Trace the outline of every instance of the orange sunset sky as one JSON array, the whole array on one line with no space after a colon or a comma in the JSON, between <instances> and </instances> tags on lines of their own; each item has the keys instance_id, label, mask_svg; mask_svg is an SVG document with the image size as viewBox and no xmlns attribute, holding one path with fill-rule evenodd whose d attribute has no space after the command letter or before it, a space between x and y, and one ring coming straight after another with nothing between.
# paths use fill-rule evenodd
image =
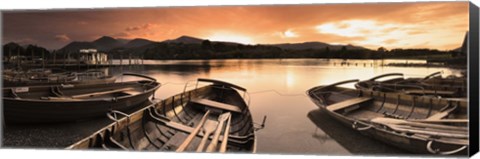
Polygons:
<instances>
[{"instance_id":1,"label":"orange sunset sky","mask_svg":"<svg viewBox=\"0 0 480 159\"><path fill-rule=\"evenodd\" d=\"M185 35L216 41L228 41L251 44L293 43L311 41L317 41L335 44L351 44L376 49L382 46L388 49L399 48L427 48L443 50L455 49L461 46L465 34L468 29L468 2L422 2L420 3L389 3L289 5L187 7L132 8L128 9L95 9L40 11L11 11L3 13L3 43L14 42L25 44L36 44L51 49L58 49L73 41L91 41L105 35L117 38L144 38L156 41L176 38Z\"/></svg>"}]
</instances>

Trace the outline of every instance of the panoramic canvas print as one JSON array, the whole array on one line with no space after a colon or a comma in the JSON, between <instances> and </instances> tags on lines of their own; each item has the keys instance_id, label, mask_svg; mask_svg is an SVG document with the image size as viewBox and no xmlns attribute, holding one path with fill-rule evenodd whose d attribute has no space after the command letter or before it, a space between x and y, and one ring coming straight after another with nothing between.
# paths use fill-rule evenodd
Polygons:
<instances>
[{"instance_id":1,"label":"panoramic canvas print","mask_svg":"<svg viewBox=\"0 0 480 159\"><path fill-rule=\"evenodd\" d=\"M123 8L34 10L18 10L2 11L2 43L3 147L11 148L105 150L133 150L138 151L283 154L348 155L421 155L438 156L445 155L466 156L469 148L467 82L467 54L469 26L469 2L422 2L418 3L391 3L284 5Z\"/></svg>"}]
</instances>

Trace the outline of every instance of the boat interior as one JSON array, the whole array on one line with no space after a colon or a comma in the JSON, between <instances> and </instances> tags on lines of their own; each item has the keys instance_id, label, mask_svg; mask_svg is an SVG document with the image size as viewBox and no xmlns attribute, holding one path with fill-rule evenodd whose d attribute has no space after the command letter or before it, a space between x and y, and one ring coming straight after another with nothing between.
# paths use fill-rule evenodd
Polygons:
<instances>
[{"instance_id":1,"label":"boat interior","mask_svg":"<svg viewBox=\"0 0 480 159\"><path fill-rule=\"evenodd\" d=\"M181 93L163 100L152 101L152 104L131 114L127 114L117 111L113 111L107 115L115 122L89 137L70 146L68 149L82 149L89 148L130 150L192 152L224 152L228 151L239 152L255 152L255 128L247 105L244 99L237 90L246 91L245 89L237 86L222 82L206 79L199 79L200 82L212 82L213 84Z\"/></svg>"}]
</instances>

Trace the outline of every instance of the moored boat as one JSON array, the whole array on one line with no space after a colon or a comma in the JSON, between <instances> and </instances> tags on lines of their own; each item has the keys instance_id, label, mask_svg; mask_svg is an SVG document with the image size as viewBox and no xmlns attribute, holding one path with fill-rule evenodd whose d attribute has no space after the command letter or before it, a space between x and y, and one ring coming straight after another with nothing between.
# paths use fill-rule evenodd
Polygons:
<instances>
[{"instance_id":1,"label":"moored boat","mask_svg":"<svg viewBox=\"0 0 480 159\"><path fill-rule=\"evenodd\" d=\"M102 116L107 112L113 109L118 110L124 110L131 109L139 104L148 100L161 85L153 78L141 75L127 73L123 75L128 75L146 78L146 80L131 81L125 82L101 84L61 85L39 86L11 87L3 88L3 109L6 123L32 123L61 122L83 120L95 117Z\"/></svg>"},{"instance_id":2,"label":"moored boat","mask_svg":"<svg viewBox=\"0 0 480 159\"><path fill-rule=\"evenodd\" d=\"M91 135L71 145L66 149L108 149L160 151L193 152L256 152L256 144L255 129L249 109L245 99L245 94L240 96L239 91L246 92L246 89L236 85L216 80L206 79L198 79L198 82L207 82L212 84L181 93L163 100L154 102L151 105L130 114L126 114L115 110L108 114L109 118L113 120L114 122Z\"/></svg>"},{"instance_id":3,"label":"moored boat","mask_svg":"<svg viewBox=\"0 0 480 159\"><path fill-rule=\"evenodd\" d=\"M35 70L28 70L27 72L21 71L4 71L3 82L4 87L32 86L49 85L74 84L98 84L111 83L115 82L116 78L115 76L107 75L100 71L89 71L77 73L75 72L69 72L64 70L58 69L46 69L42 71L37 69Z\"/></svg>"},{"instance_id":4,"label":"moored boat","mask_svg":"<svg viewBox=\"0 0 480 159\"><path fill-rule=\"evenodd\" d=\"M41 85L56 84L67 83L75 80L76 76L73 72L69 72L61 69L32 69L24 71L22 70L16 70L8 69L3 71L3 86L6 87L24 86L31 85L29 86L36 85Z\"/></svg>"},{"instance_id":5,"label":"moored boat","mask_svg":"<svg viewBox=\"0 0 480 159\"><path fill-rule=\"evenodd\" d=\"M467 83L466 78L458 77L451 77L445 78L441 77L441 72L436 72L421 78L404 78L402 73L390 73L377 76L367 80L361 81L355 84L356 89L369 90L379 91L386 92L401 92L406 94L415 95L423 95L440 97L445 98L465 98L467 93ZM379 81L383 78L389 78L390 79ZM392 78L389 77L398 77L396 78Z\"/></svg>"},{"instance_id":6,"label":"moored boat","mask_svg":"<svg viewBox=\"0 0 480 159\"><path fill-rule=\"evenodd\" d=\"M76 77L77 78L73 81L65 83L66 84L86 84L84 83L93 84L104 84L111 83L115 82L117 78L114 76L110 75L106 75L104 72L100 71L84 71L86 72L76 73L75 72Z\"/></svg>"},{"instance_id":7,"label":"moored boat","mask_svg":"<svg viewBox=\"0 0 480 159\"><path fill-rule=\"evenodd\" d=\"M308 96L320 109L325 111L331 116L345 125L350 127L362 134L367 135L384 142L411 152L427 154L456 155L463 155L467 154L469 144L468 129L467 102L462 100L449 100L426 96L413 96L402 93L352 89L337 86L343 84L357 82L359 80L350 80L328 85L315 87L307 91Z\"/></svg>"}]
</instances>

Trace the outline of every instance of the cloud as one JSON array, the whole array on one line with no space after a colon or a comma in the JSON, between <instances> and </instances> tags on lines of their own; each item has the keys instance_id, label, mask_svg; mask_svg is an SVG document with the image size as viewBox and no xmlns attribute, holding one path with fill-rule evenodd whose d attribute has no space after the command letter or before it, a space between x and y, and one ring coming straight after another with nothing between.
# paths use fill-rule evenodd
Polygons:
<instances>
[{"instance_id":1,"label":"cloud","mask_svg":"<svg viewBox=\"0 0 480 159\"><path fill-rule=\"evenodd\" d=\"M115 38L129 38L133 36L134 35L128 32L120 32L118 33L112 34L111 36Z\"/></svg>"},{"instance_id":2,"label":"cloud","mask_svg":"<svg viewBox=\"0 0 480 159\"><path fill-rule=\"evenodd\" d=\"M365 36L373 34L375 32L389 30L389 31L396 26L398 26L398 24L388 23L380 23L376 21L372 20L356 19L354 20L349 20L333 22L323 24L316 26L316 28L319 33L323 33L336 34L342 36L348 37Z\"/></svg>"},{"instance_id":3,"label":"cloud","mask_svg":"<svg viewBox=\"0 0 480 159\"><path fill-rule=\"evenodd\" d=\"M290 29L289 29L284 32L283 33L283 37L290 38L298 37L297 33L293 31Z\"/></svg>"},{"instance_id":4,"label":"cloud","mask_svg":"<svg viewBox=\"0 0 480 159\"><path fill-rule=\"evenodd\" d=\"M21 45L33 44L37 42L38 41L32 38L22 38L24 39L15 40L15 42Z\"/></svg>"},{"instance_id":5,"label":"cloud","mask_svg":"<svg viewBox=\"0 0 480 159\"><path fill-rule=\"evenodd\" d=\"M393 44L397 42L399 40L395 39L386 39L388 40L384 40L383 43L388 44Z\"/></svg>"},{"instance_id":6,"label":"cloud","mask_svg":"<svg viewBox=\"0 0 480 159\"><path fill-rule=\"evenodd\" d=\"M125 29L126 31L130 32L144 30L149 30L153 27L157 25L155 24L147 23L142 25L136 26L130 26Z\"/></svg>"},{"instance_id":7,"label":"cloud","mask_svg":"<svg viewBox=\"0 0 480 159\"><path fill-rule=\"evenodd\" d=\"M60 35L55 35L54 38L56 41L65 42L67 42L71 40L72 39L65 34L58 34Z\"/></svg>"}]
</instances>

